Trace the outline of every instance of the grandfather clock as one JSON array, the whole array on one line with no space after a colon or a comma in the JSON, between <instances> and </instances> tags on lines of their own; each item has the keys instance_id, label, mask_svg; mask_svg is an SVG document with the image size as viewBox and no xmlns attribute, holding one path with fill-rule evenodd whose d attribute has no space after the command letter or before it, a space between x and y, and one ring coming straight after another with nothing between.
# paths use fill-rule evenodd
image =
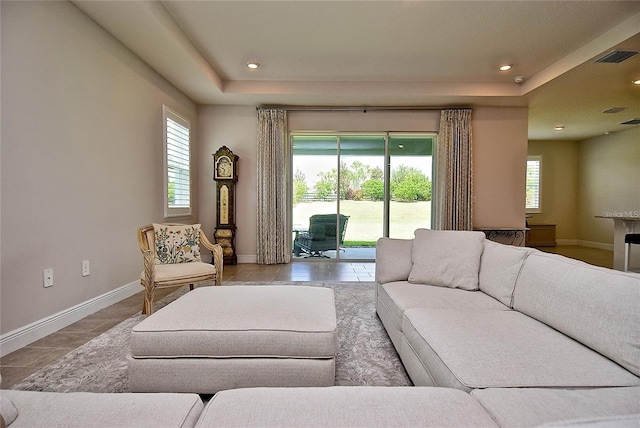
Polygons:
<instances>
[{"instance_id":1,"label":"grandfather clock","mask_svg":"<svg viewBox=\"0 0 640 428\"><path fill-rule=\"evenodd\" d=\"M213 155L214 161L214 176L213 178L216 182L216 229L214 236L217 244L222 245L224 264L237 265L237 256L235 250L235 236L236 232L235 213L235 185L238 180L238 176L237 165L239 157L225 146L223 146Z\"/></svg>"}]
</instances>

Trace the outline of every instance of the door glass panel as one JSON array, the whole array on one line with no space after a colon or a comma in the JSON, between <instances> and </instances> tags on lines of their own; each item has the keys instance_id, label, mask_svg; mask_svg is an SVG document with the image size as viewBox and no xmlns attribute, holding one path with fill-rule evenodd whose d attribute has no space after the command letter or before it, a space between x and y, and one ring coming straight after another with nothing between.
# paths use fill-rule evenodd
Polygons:
<instances>
[{"instance_id":1,"label":"door glass panel","mask_svg":"<svg viewBox=\"0 0 640 428\"><path fill-rule=\"evenodd\" d=\"M433 181L432 166L434 135L414 135L390 134L389 139L390 173L389 232L389 237L401 239L413 239L415 229L422 228L431 228L432 210L432 187Z\"/></svg>"},{"instance_id":2,"label":"door glass panel","mask_svg":"<svg viewBox=\"0 0 640 428\"><path fill-rule=\"evenodd\" d=\"M292 196L292 234L294 259L375 260L375 246L378 239L384 236L405 239L412 239L416 228L431 228L432 198L432 159L435 136L427 134L415 134L394 133L382 134L292 135L292 169L293 173Z\"/></svg>"},{"instance_id":3,"label":"door glass panel","mask_svg":"<svg viewBox=\"0 0 640 428\"><path fill-rule=\"evenodd\" d=\"M368 260L375 259L375 248L377 240L384 235L384 161L386 136L340 136L340 213L348 217L345 237L340 249L339 258L346 260Z\"/></svg>"},{"instance_id":4,"label":"door glass panel","mask_svg":"<svg viewBox=\"0 0 640 428\"><path fill-rule=\"evenodd\" d=\"M333 215L333 225L338 211L337 194L338 140L337 136L292 136L292 165L293 175L292 198L293 252L294 258L336 258L336 251L338 247L335 233L324 233L330 221L325 215Z\"/></svg>"}]
</instances>

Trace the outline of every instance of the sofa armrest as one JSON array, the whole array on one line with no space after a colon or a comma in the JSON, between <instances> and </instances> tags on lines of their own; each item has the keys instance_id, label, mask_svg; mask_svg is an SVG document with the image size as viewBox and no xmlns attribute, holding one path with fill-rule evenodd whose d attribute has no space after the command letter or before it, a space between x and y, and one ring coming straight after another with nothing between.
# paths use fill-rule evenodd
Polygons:
<instances>
[{"instance_id":1,"label":"sofa armrest","mask_svg":"<svg viewBox=\"0 0 640 428\"><path fill-rule=\"evenodd\" d=\"M407 280L412 267L412 257L413 239L403 239L381 238L377 241L376 250L376 269L375 274L376 282L382 284L394 281L400 281Z\"/></svg>"}]
</instances>

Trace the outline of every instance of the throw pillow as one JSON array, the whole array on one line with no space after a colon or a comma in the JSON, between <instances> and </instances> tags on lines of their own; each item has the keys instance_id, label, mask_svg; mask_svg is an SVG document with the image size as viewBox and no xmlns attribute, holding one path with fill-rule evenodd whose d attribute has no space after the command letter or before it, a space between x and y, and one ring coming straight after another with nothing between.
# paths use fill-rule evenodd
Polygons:
<instances>
[{"instance_id":1,"label":"throw pillow","mask_svg":"<svg viewBox=\"0 0 640 428\"><path fill-rule=\"evenodd\" d=\"M189 225L173 225L157 224L153 224L155 234L156 256L155 264L169 264L201 261L200 248L200 234L201 224Z\"/></svg>"},{"instance_id":2,"label":"throw pillow","mask_svg":"<svg viewBox=\"0 0 640 428\"><path fill-rule=\"evenodd\" d=\"M376 255L384 255L384 257L377 257L375 267L375 279L379 284L383 284L395 281L406 281L412 268L412 247L413 243L407 239L380 238L377 242L376 247Z\"/></svg>"},{"instance_id":3,"label":"throw pillow","mask_svg":"<svg viewBox=\"0 0 640 428\"><path fill-rule=\"evenodd\" d=\"M469 290L478 290L480 261L483 249L483 243L485 236L483 232L467 231L437 231L425 229L417 229L415 233L412 254L412 267L409 277L409 282Z\"/></svg>"},{"instance_id":4,"label":"throw pillow","mask_svg":"<svg viewBox=\"0 0 640 428\"><path fill-rule=\"evenodd\" d=\"M515 284L521 269L524 261L528 255L536 250L528 248L502 244L486 239L483 246L484 247L481 259L479 278L479 289L485 293L497 299L504 304L513 308L513 295Z\"/></svg>"}]
</instances>

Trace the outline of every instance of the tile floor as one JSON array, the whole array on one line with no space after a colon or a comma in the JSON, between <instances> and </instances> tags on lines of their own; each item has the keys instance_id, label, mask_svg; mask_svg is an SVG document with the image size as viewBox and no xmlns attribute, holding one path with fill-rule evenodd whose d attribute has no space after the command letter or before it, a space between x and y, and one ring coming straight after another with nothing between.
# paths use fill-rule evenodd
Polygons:
<instances>
[{"instance_id":1,"label":"tile floor","mask_svg":"<svg viewBox=\"0 0 640 428\"><path fill-rule=\"evenodd\" d=\"M2 377L1 388L6 389L18 383L29 375L54 362L69 352L140 311L142 303L142 291L131 297L91 315L65 328L12 353L0 358L0 373ZM314 260L307 262L296 262L286 265L273 265L265 266L253 264L240 264L236 266L225 266L224 281L374 281L375 263L357 262L327 262ZM563 246L550 248L541 248L542 250L561 254L604 267L612 267L613 253L609 251L577 246ZM175 290L174 288L156 291L157 298L161 298Z\"/></svg>"},{"instance_id":2,"label":"tile floor","mask_svg":"<svg viewBox=\"0 0 640 428\"><path fill-rule=\"evenodd\" d=\"M143 297L142 292L95 313L69 326L12 353L0 358L0 373L2 377L1 389L8 389L33 373L54 362L69 352L90 340L141 310ZM283 265L273 265L239 264L235 266L225 266L223 275L224 281L374 281L375 263L344 263L315 261L299 262ZM175 288L156 290L156 300L176 290Z\"/></svg>"}]
</instances>

